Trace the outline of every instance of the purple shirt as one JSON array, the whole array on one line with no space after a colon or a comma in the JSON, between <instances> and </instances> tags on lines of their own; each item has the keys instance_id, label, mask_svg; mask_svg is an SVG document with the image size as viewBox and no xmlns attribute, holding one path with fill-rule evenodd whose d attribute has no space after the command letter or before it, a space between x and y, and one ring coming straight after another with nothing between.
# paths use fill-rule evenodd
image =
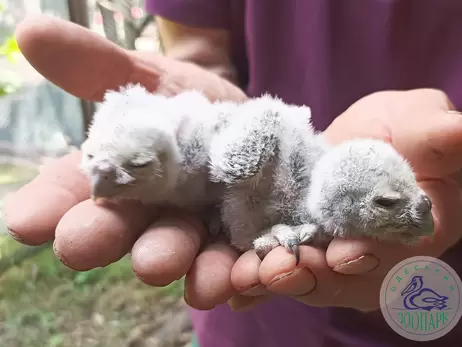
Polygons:
<instances>
[{"instance_id":1,"label":"purple shirt","mask_svg":"<svg viewBox=\"0 0 462 347\"><path fill-rule=\"evenodd\" d=\"M240 75L241 86L249 96L258 96L265 92L281 97L285 102L308 105L312 108L314 126L323 131L334 118L363 96L383 89L409 89L427 87L443 89L458 109L462 109L462 0L207 0L145 0L150 12L189 26L221 28L231 29L233 34L233 58ZM384 320L380 311L369 314L341 308L313 308L287 298L277 298L247 313L234 313L225 304L210 311L192 311L193 323L201 347L347 347L374 347L411 346L414 342L401 337L392 330ZM457 346L462 340L462 321L448 335L432 342L425 342L425 346ZM441 258L462 275L462 247L460 243Z\"/></svg>"}]
</instances>

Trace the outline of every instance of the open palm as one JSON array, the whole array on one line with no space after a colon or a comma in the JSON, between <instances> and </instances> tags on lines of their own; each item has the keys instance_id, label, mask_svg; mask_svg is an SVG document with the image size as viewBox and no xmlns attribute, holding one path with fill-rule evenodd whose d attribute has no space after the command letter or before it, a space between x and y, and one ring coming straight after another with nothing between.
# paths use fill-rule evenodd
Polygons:
<instances>
[{"instance_id":1,"label":"open palm","mask_svg":"<svg viewBox=\"0 0 462 347\"><path fill-rule=\"evenodd\" d=\"M292 296L297 300L314 306L341 306L369 310L379 307L379 290L384 276L397 262L416 255L439 257L459 240L462 234L462 203L460 186L456 178L462 167L462 115L456 112L445 94L439 90L422 89L409 91L389 91L374 93L359 100L334 121L324 134L330 143L338 143L350 139L360 137L378 138L391 143L413 166L420 185L432 200L435 232L433 237L424 238L418 246L411 248L397 244L382 244L368 240L350 240L334 239L325 252L306 245L301 250L301 263L297 269L293 257L281 247L272 251L262 262L250 251L240 259L234 267L232 275L233 283L240 291L259 284L245 294L253 297L251 301L262 301L270 292ZM238 299L234 299L236 308L242 305ZM245 306L250 304L247 298ZM450 251L445 256L450 257Z\"/></svg>"},{"instance_id":2,"label":"open palm","mask_svg":"<svg viewBox=\"0 0 462 347\"><path fill-rule=\"evenodd\" d=\"M378 289L385 273L398 261L415 254L438 256L459 240L462 227L460 190L454 176L462 167L462 118L459 114L446 112L453 108L443 93L431 90L406 92L385 92L372 95L360 100L336 120L324 133L332 143L359 136L382 138L391 142L414 165L422 186L433 201L436 230L435 237L412 250L402 247L380 245L372 242L355 240L334 240L326 252L307 246L301 247L301 264L296 269L294 257L279 246L262 261L251 251L239 256L235 250L221 242L209 242L204 227L192 217L179 212L154 215L137 204L126 204L109 209L95 206L90 199L88 182L78 169L80 153L71 154L46 165L37 178L14 194L5 204L5 221L13 237L26 244L37 245L53 239L56 254L65 264L77 270L85 270L110 264L131 251L134 272L143 281L151 285L162 286L186 275L186 299L191 306L205 310L227 301L235 308L245 308L276 293L289 296L308 304L320 306L342 306L366 309L378 307ZM40 17L27 20L16 31L21 50L30 63L49 80L75 96L99 102L106 90L128 83L141 83L150 90L166 94L174 94L187 88L200 88L212 99L245 99L241 90L215 75L191 64L178 62L159 55L128 52L79 26L54 18Z\"/></svg>"},{"instance_id":3,"label":"open palm","mask_svg":"<svg viewBox=\"0 0 462 347\"><path fill-rule=\"evenodd\" d=\"M36 178L7 199L4 210L6 223L11 235L19 241L31 245L38 245L53 240L56 255L64 264L76 270L87 270L108 265L118 260L130 252L134 272L138 278L149 285L163 286L186 275L187 299L192 306L203 309L207 309L224 302L235 293L229 278L232 266L238 256L237 252L223 242L209 242L204 226L197 219L180 211L150 211L136 203L125 203L108 207L97 206L90 198L89 181L79 170L80 152L75 152L46 164ZM220 77L193 64L177 61L158 54L126 51L98 35L70 22L47 16L29 17L17 27L16 34L21 51L34 68L49 80L73 95L87 100L101 101L106 89L116 89L128 83L140 83L148 89L166 95L173 95L186 89L196 88L201 90L211 99L243 100L247 96L238 88Z\"/></svg>"}]
</instances>

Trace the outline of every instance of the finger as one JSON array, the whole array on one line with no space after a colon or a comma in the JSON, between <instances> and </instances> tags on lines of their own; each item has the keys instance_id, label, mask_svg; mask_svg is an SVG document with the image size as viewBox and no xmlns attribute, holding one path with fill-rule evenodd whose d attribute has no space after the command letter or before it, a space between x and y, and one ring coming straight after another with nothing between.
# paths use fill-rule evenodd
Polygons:
<instances>
[{"instance_id":1,"label":"finger","mask_svg":"<svg viewBox=\"0 0 462 347\"><path fill-rule=\"evenodd\" d=\"M210 309L219 304L224 303L237 293L231 283L230 277L233 266L239 255L232 247L221 242L208 244L195 260L185 279L185 300L191 306L197 309L205 310Z\"/></svg>"},{"instance_id":2,"label":"finger","mask_svg":"<svg viewBox=\"0 0 462 347\"><path fill-rule=\"evenodd\" d=\"M421 155L426 155L430 163L423 159L419 162L422 172L429 173L434 172L432 176L441 177L452 174L458 171L462 168L462 115L454 113L449 113L442 110L433 116L440 119L440 123L434 124L429 122L427 134L422 141L422 146L429 149ZM431 160L433 156L436 160ZM417 151L417 155L421 154Z\"/></svg>"},{"instance_id":3,"label":"finger","mask_svg":"<svg viewBox=\"0 0 462 347\"><path fill-rule=\"evenodd\" d=\"M426 242L422 245L424 252L431 256L438 257L446 250L455 244L460 240L461 234L460 225L462 225L462 216L460 212L462 211L462 205L461 194L458 182L450 179L444 180L433 180L422 183L422 187L425 191L432 201L435 232L433 237L425 239Z\"/></svg>"},{"instance_id":4,"label":"finger","mask_svg":"<svg viewBox=\"0 0 462 347\"><path fill-rule=\"evenodd\" d=\"M239 257L233 267L231 273L231 281L234 287L240 294L250 296L259 296L267 293L265 288L261 285L259 277L259 269L261 261L254 250L250 250Z\"/></svg>"},{"instance_id":5,"label":"finger","mask_svg":"<svg viewBox=\"0 0 462 347\"><path fill-rule=\"evenodd\" d=\"M54 243L54 249L57 256L64 264L73 269L83 271L98 267L103 267L119 260L130 250L137 237L149 224L151 217L148 212L140 203L132 202L120 204L108 203L99 206L91 200L86 200L73 207L63 216L56 229L56 237Z\"/></svg>"},{"instance_id":6,"label":"finger","mask_svg":"<svg viewBox=\"0 0 462 347\"><path fill-rule=\"evenodd\" d=\"M397 261L399 254L409 254L409 248L403 245L396 243L391 244L387 243L380 243L371 239L339 239L332 240L326 252L326 259L329 266L336 272L348 275L372 275L377 274L384 275Z\"/></svg>"},{"instance_id":7,"label":"finger","mask_svg":"<svg viewBox=\"0 0 462 347\"><path fill-rule=\"evenodd\" d=\"M171 59L145 52L133 52L135 68L132 79L141 81L146 77L146 68L156 71L162 71L166 73L159 73L156 86L156 92L168 96L175 95L183 90L197 89L201 89L204 93L211 101L226 100L245 101L248 97L241 89L229 81L195 64Z\"/></svg>"},{"instance_id":8,"label":"finger","mask_svg":"<svg viewBox=\"0 0 462 347\"><path fill-rule=\"evenodd\" d=\"M454 106L443 91L432 89L418 89L409 91L383 91L372 94L357 101L340 116L336 118L323 134L330 143L337 143L354 138L360 137L377 138L390 142L404 157L410 161L416 172L425 173L420 179L443 177L454 173L462 168L462 117L460 113L454 111Z\"/></svg>"},{"instance_id":9,"label":"finger","mask_svg":"<svg viewBox=\"0 0 462 347\"><path fill-rule=\"evenodd\" d=\"M389 115L388 120L391 131L391 141L397 150L410 161L416 172L422 173L418 179L438 178L452 174L462 168L462 116L456 112L453 104L446 93L440 90L424 88L398 92L389 92Z\"/></svg>"},{"instance_id":10,"label":"finger","mask_svg":"<svg viewBox=\"0 0 462 347\"><path fill-rule=\"evenodd\" d=\"M399 127L395 124L392 139L393 145L403 156L410 160L412 165L417 172L422 173L417 177L420 180L443 177L453 174L462 168L462 117L460 114L449 112L445 109L438 109L434 107L433 109L425 110L418 122L401 122Z\"/></svg>"},{"instance_id":11,"label":"finger","mask_svg":"<svg viewBox=\"0 0 462 347\"><path fill-rule=\"evenodd\" d=\"M157 286L164 286L184 276L190 268L200 248L206 237L207 233L203 225L187 215L178 213L175 217L164 216L150 226L140 237L133 246L132 255L133 271L140 280L150 285Z\"/></svg>"},{"instance_id":12,"label":"finger","mask_svg":"<svg viewBox=\"0 0 462 347\"><path fill-rule=\"evenodd\" d=\"M107 89L114 89L129 82L139 82L149 89L154 91L158 82L158 76L151 70L146 69L136 75L141 76L139 81L131 81L132 76L137 70L134 66L132 57L128 52L97 34L83 27L68 21L49 16L41 15L28 17L16 27L16 33L17 41L22 53L32 66L47 79L68 92L80 98L96 101L101 101L104 93Z\"/></svg>"},{"instance_id":13,"label":"finger","mask_svg":"<svg viewBox=\"0 0 462 347\"><path fill-rule=\"evenodd\" d=\"M295 259L293 255L281 247L276 248L265 257L260 268L260 279L267 289L275 293L292 297L296 300L312 306L324 307L328 306L355 307L366 309L378 307L378 295L373 295L377 283L377 279L366 279L362 276L350 276L337 273L331 269L327 263L324 251L308 246L301 246L300 251L301 258L299 266L295 268Z\"/></svg>"},{"instance_id":14,"label":"finger","mask_svg":"<svg viewBox=\"0 0 462 347\"><path fill-rule=\"evenodd\" d=\"M307 294L315 289L317 281L313 274L305 265L302 261L307 255L307 253L312 253L311 247L300 246L300 266L297 267L295 256L283 247L278 247L272 250L262 261L259 271L259 275L261 282L269 291L280 294L292 296Z\"/></svg>"},{"instance_id":15,"label":"finger","mask_svg":"<svg viewBox=\"0 0 462 347\"><path fill-rule=\"evenodd\" d=\"M8 197L5 202L4 213L4 219L7 227L13 237L19 241L31 245L38 245L53 239L56 227L62 216L75 205L85 200L90 196L88 179L77 169L80 161L80 152L75 152L61 158L45 164L37 177L33 180Z\"/></svg>"}]
</instances>

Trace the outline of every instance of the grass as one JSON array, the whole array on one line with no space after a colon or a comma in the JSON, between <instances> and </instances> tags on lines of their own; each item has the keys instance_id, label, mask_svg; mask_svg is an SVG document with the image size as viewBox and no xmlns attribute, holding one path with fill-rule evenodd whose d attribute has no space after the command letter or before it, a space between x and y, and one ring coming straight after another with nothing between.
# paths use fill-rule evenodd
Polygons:
<instances>
[{"instance_id":1,"label":"grass","mask_svg":"<svg viewBox=\"0 0 462 347\"><path fill-rule=\"evenodd\" d=\"M147 342L152 340L151 335L177 311L183 292L183 280L177 281L164 288L153 288L143 284L133 276L130 260L125 258L104 268L100 268L84 272L76 272L63 265L55 256L51 246L16 266L11 267L0 276L0 347L109 347L140 347L155 346ZM5 195L17 189L35 176L38 172L32 168L0 163L0 210ZM4 225L0 217L0 264L6 259L11 262L11 255L25 247L1 232ZM161 341L160 347L166 345Z\"/></svg>"},{"instance_id":2,"label":"grass","mask_svg":"<svg viewBox=\"0 0 462 347\"><path fill-rule=\"evenodd\" d=\"M0 279L0 346L17 347L48 346L52 347L83 346L88 347L125 346L127 340L140 325L153 323L162 309L168 310L168 306L182 296L184 282L178 281L164 288L156 289L140 283L133 275L129 259L125 258L118 262L109 266L84 272L76 272L69 269L58 261L50 247L39 254L5 273ZM4 258L20 247L17 243L5 235L0 241L0 253Z\"/></svg>"}]
</instances>

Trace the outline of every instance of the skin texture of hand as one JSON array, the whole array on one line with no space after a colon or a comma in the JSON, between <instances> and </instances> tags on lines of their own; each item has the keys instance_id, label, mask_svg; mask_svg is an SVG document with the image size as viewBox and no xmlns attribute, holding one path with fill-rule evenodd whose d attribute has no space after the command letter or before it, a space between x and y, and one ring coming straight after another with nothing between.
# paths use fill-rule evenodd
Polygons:
<instances>
[{"instance_id":1,"label":"skin texture of hand","mask_svg":"<svg viewBox=\"0 0 462 347\"><path fill-rule=\"evenodd\" d=\"M130 251L134 272L139 279L152 286L163 286L186 275L186 296L198 309L207 309L224 302L235 293L230 281L230 273L238 254L232 249L221 242L206 241L206 231L201 223L179 211L153 211L134 203L106 206L96 206L90 198L88 181L79 170L80 151L50 162L43 166L37 178L9 197L5 205L5 220L12 237L25 244L38 245L53 240L55 253L64 264L76 270L86 270L107 265L117 261ZM126 51L113 44L96 34L69 22L44 16L27 18L17 29L16 34L21 51L34 68L49 80L73 95L87 100L100 101L105 91L130 83L140 83L150 90L167 95L172 95L184 89L199 88L211 99L228 99L241 100L247 98L242 91L227 81L192 64L179 62L160 55Z\"/></svg>"},{"instance_id":2,"label":"skin texture of hand","mask_svg":"<svg viewBox=\"0 0 462 347\"><path fill-rule=\"evenodd\" d=\"M462 217L460 213L462 209L461 189L456 176L462 168L462 114L457 112L445 94L437 90L422 89L409 91L388 91L371 94L356 102L332 123L324 133L331 144L358 137L379 138L391 143L412 165L416 173L419 183L432 200L435 225L435 237L424 239L417 247L411 248L395 244L380 245L370 240L348 240L334 239L325 252L306 245L301 247L301 262L296 269L294 256L281 247L275 248L261 262L252 250L239 258L232 270L232 282L241 294L232 298L229 303L235 310L244 310L267 299L272 294L287 295L307 305L348 307L366 311L379 309L379 290L386 273L398 262L412 256L423 255L438 257L448 248L458 242L461 236Z\"/></svg>"},{"instance_id":3,"label":"skin texture of hand","mask_svg":"<svg viewBox=\"0 0 462 347\"><path fill-rule=\"evenodd\" d=\"M151 211L134 203L101 207L89 200L89 184L78 168L80 151L46 164L38 177L9 198L5 206L5 221L13 237L26 244L36 245L53 240L56 254L63 263L78 271L109 265L131 251L134 272L145 283L155 286L166 285L186 274L186 300L194 308L208 309L227 300L234 309L244 309L268 298L268 293L287 295L307 304L319 306L342 306L369 309L377 306L378 295L370 295L380 284L385 272L398 261L414 254L439 255L459 237L456 226L461 224L458 212L462 206L459 189L450 176L460 169L462 154L462 124L460 115L446 112L453 108L443 93L428 90L406 92L390 92L374 94L357 102L332 124L325 134L332 143L358 136L382 138L392 142L415 166L420 180L433 201L437 229L435 239L414 250L380 245L365 241L333 241L326 253L308 246L301 247L301 265L295 270L295 259L281 247L274 250L261 262L252 251L240 256L224 243L207 241L204 227L193 218L177 211ZM17 36L21 50L29 62L49 80L75 96L100 102L105 90L129 83L140 83L150 90L170 95L189 88L202 88L211 99L245 99L245 95L230 83L191 64L178 62L158 55L125 51L79 26L53 18L40 17L27 19L17 30Z\"/></svg>"}]
</instances>

